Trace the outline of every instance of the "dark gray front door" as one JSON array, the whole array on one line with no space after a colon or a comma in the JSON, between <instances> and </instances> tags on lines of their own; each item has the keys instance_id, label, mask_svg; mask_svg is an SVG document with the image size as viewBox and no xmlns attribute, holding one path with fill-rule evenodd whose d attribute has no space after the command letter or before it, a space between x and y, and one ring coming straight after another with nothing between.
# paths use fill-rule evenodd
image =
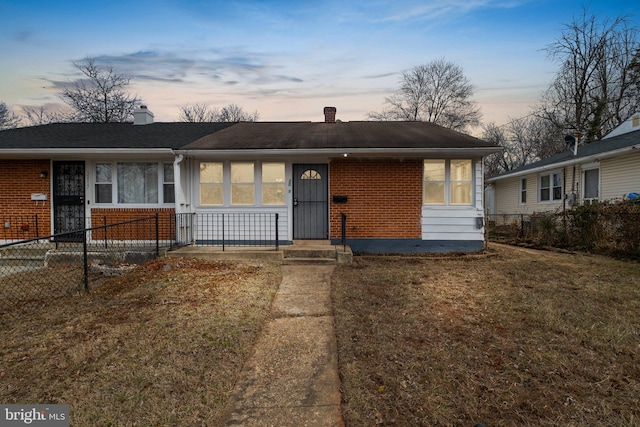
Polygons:
<instances>
[{"instance_id":1,"label":"dark gray front door","mask_svg":"<svg viewBox=\"0 0 640 427\"><path fill-rule=\"evenodd\" d=\"M293 175L294 179L293 192L293 199L294 205L293 209L294 239L328 239L328 164L293 164Z\"/></svg>"},{"instance_id":2,"label":"dark gray front door","mask_svg":"<svg viewBox=\"0 0 640 427\"><path fill-rule=\"evenodd\" d=\"M54 234L64 233L77 230L81 230L85 228L85 212L84 199L85 193L84 189L85 185L85 165L83 161L57 161L53 163L53 192L54 214ZM66 235L56 240L76 240L81 236L71 235Z\"/></svg>"}]
</instances>

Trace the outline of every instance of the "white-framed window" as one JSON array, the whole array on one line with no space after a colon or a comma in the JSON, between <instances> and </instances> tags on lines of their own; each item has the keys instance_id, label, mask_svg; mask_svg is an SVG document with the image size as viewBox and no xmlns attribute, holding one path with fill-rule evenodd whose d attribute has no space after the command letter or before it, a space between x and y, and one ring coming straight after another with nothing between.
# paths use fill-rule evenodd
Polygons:
<instances>
[{"instance_id":1,"label":"white-framed window","mask_svg":"<svg viewBox=\"0 0 640 427\"><path fill-rule=\"evenodd\" d=\"M285 163L279 162L200 162L200 205L205 206L278 206L286 204L285 177Z\"/></svg>"},{"instance_id":2,"label":"white-framed window","mask_svg":"<svg viewBox=\"0 0 640 427\"><path fill-rule=\"evenodd\" d=\"M96 162L94 170L94 200L96 204L111 204L126 205L174 203L175 198L174 191L173 163L153 162Z\"/></svg>"},{"instance_id":3,"label":"white-framed window","mask_svg":"<svg viewBox=\"0 0 640 427\"><path fill-rule=\"evenodd\" d=\"M562 176L560 172L555 172L539 176L539 201L543 202L546 201L557 201L562 200Z\"/></svg>"},{"instance_id":4,"label":"white-framed window","mask_svg":"<svg viewBox=\"0 0 640 427\"><path fill-rule=\"evenodd\" d=\"M284 163L262 163L262 205L285 205L285 167Z\"/></svg>"},{"instance_id":5,"label":"white-framed window","mask_svg":"<svg viewBox=\"0 0 640 427\"><path fill-rule=\"evenodd\" d=\"M599 168L592 168L588 169L585 169L583 173L584 177L583 199L598 200L599 198Z\"/></svg>"},{"instance_id":6,"label":"white-framed window","mask_svg":"<svg viewBox=\"0 0 640 427\"><path fill-rule=\"evenodd\" d=\"M200 176L199 180L200 184L200 204L205 205L222 206L224 203L224 184L223 163L219 162L202 162L200 165Z\"/></svg>"},{"instance_id":7,"label":"white-framed window","mask_svg":"<svg viewBox=\"0 0 640 427\"><path fill-rule=\"evenodd\" d=\"M423 203L426 205L471 205L473 194L473 162L469 159L454 159L450 160L440 159L425 159L423 162Z\"/></svg>"},{"instance_id":8,"label":"white-framed window","mask_svg":"<svg viewBox=\"0 0 640 427\"><path fill-rule=\"evenodd\" d=\"M526 204L527 202L527 178L521 178L520 180L519 193L519 203L522 204Z\"/></svg>"}]
</instances>

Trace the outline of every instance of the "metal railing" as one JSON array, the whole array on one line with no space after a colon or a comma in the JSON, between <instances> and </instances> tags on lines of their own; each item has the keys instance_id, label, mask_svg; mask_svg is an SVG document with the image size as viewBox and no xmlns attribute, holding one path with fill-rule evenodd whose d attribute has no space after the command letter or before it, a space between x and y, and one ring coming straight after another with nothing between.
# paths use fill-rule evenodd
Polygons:
<instances>
[{"instance_id":1,"label":"metal railing","mask_svg":"<svg viewBox=\"0 0 640 427\"><path fill-rule=\"evenodd\" d=\"M346 251L346 244L347 246L346 238L347 220L347 216L345 213L341 213L341 243L343 246L343 251L347 252Z\"/></svg>"},{"instance_id":2,"label":"metal railing","mask_svg":"<svg viewBox=\"0 0 640 427\"><path fill-rule=\"evenodd\" d=\"M155 216L126 221L46 236L0 245L0 321L6 316L14 316L35 310L52 299L88 290L100 284L111 277L131 271L135 265L143 263L160 255L161 247L158 215Z\"/></svg>"},{"instance_id":3,"label":"metal railing","mask_svg":"<svg viewBox=\"0 0 640 427\"><path fill-rule=\"evenodd\" d=\"M35 238L39 238L39 219L37 214L31 215L6 215L0 216L0 241L5 242Z\"/></svg>"},{"instance_id":4,"label":"metal railing","mask_svg":"<svg viewBox=\"0 0 640 427\"><path fill-rule=\"evenodd\" d=\"M203 246L220 246L223 251L228 247L264 247L275 246L275 251L279 249L280 241L279 222L280 218L278 213L189 213L189 214L176 214L176 241L177 245L192 244Z\"/></svg>"}]
</instances>

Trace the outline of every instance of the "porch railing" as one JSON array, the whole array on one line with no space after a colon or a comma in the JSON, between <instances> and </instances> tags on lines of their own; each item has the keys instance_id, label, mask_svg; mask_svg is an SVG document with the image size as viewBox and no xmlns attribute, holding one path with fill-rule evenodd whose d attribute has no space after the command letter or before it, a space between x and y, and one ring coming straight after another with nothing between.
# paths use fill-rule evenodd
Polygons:
<instances>
[{"instance_id":1,"label":"porch railing","mask_svg":"<svg viewBox=\"0 0 640 427\"><path fill-rule=\"evenodd\" d=\"M190 213L188 214L176 214L176 241L177 245L192 244L203 246L220 246L223 251L228 247L265 247L274 246L278 251L280 242L279 219L279 213Z\"/></svg>"}]
</instances>

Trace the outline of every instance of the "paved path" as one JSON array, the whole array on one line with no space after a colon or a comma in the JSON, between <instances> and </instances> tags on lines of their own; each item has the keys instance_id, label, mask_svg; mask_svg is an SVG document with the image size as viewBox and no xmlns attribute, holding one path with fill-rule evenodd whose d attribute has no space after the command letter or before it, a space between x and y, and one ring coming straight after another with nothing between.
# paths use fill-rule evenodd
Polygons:
<instances>
[{"instance_id":1,"label":"paved path","mask_svg":"<svg viewBox=\"0 0 640 427\"><path fill-rule=\"evenodd\" d=\"M283 278L272 307L273 319L266 326L258 340L251 356L232 395L224 420L226 426L274 426L342 427L343 423L340 406L340 386L337 368L337 350L330 296L330 277L335 267L323 265L282 265Z\"/></svg>"}]
</instances>

